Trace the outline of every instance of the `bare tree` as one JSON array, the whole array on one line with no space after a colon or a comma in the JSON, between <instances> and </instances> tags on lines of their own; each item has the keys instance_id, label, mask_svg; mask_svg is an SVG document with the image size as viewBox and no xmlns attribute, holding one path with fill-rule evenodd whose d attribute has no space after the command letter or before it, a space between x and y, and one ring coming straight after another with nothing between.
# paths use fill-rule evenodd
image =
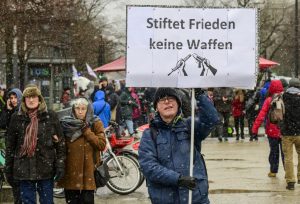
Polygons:
<instances>
[{"instance_id":1,"label":"bare tree","mask_svg":"<svg viewBox=\"0 0 300 204\"><path fill-rule=\"evenodd\" d=\"M1 27L0 39L4 40L6 49L7 86L10 86L11 84L13 66L16 66L16 58L18 58L19 74L18 80L20 81L20 87L24 88L24 77L28 59L32 57L44 57L53 58L53 52L59 52L55 54L63 58L75 58L78 65L82 65L89 61L91 65L97 65L97 59L99 55L99 44L108 41L102 37L102 31L103 27L96 25L97 17L109 2L108 0L93 0L89 1L81 0L3 0L0 4L1 9L0 14L1 19L0 23ZM15 46L16 48L16 53L13 52ZM110 50L112 47L108 47ZM16 83L14 86L18 86Z\"/></svg>"},{"instance_id":2,"label":"bare tree","mask_svg":"<svg viewBox=\"0 0 300 204\"><path fill-rule=\"evenodd\" d=\"M184 0L184 1L187 6L200 7L218 7L223 5L218 1L210 0L209 0Z\"/></svg>"},{"instance_id":3,"label":"bare tree","mask_svg":"<svg viewBox=\"0 0 300 204\"><path fill-rule=\"evenodd\" d=\"M291 18L289 13L287 16L288 11L290 13L290 8L287 2L274 4L274 2L265 1L261 0L257 0L256 2L248 0L238 0L234 1L228 0L223 0L219 1L219 4L215 3L217 1L207 0L203 0L199 1L195 0L185 0L186 3L191 6L206 7L213 7L217 6L228 7L255 7L260 6L259 36L260 41L259 50L259 55L265 57L269 59L281 58L280 55L283 56L282 50L288 50L288 52L292 52L287 46L288 43L287 39L291 39L291 33L293 33L289 22Z\"/></svg>"}]
</instances>

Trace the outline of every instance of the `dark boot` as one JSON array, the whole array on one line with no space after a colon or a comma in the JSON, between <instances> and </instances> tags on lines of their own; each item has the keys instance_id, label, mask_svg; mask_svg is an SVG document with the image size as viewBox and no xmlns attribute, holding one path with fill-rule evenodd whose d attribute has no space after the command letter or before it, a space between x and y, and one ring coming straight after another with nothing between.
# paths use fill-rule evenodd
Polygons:
<instances>
[{"instance_id":1,"label":"dark boot","mask_svg":"<svg viewBox=\"0 0 300 204\"><path fill-rule=\"evenodd\" d=\"M239 135L237 133L236 138L237 142L239 139Z\"/></svg>"},{"instance_id":2,"label":"dark boot","mask_svg":"<svg viewBox=\"0 0 300 204\"><path fill-rule=\"evenodd\" d=\"M290 190L294 190L295 188L295 182L288 182L286 188L286 189Z\"/></svg>"},{"instance_id":3,"label":"dark boot","mask_svg":"<svg viewBox=\"0 0 300 204\"><path fill-rule=\"evenodd\" d=\"M241 139L245 139L244 134L245 133L241 132Z\"/></svg>"},{"instance_id":4,"label":"dark boot","mask_svg":"<svg viewBox=\"0 0 300 204\"><path fill-rule=\"evenodd\" d=\"M252 138L254 137L250 135L250 137L249 141L252 142L254 138Z\"/></svg>"}]
</instances>

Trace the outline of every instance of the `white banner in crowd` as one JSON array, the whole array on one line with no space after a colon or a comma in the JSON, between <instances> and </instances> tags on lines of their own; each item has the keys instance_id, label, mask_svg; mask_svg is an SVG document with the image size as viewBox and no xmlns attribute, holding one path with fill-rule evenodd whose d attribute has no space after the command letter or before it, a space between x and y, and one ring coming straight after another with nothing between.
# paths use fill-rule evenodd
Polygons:
<instances>
[{"instance_id":1,"label":"white banner in crowd","mask_svg":"<svg viewBox=\"0 0 300 204\"><path fill-rule=\"evenodd\" d=\"M159 7L127 6L127 49L126 72L126 85L134 87L176 87L185 88L208 87L229 87L254 88L256 81L257 59L257 10L253 8L235 8L231 9L213 8L208 9L200 8L181 8Z\"/></svg>"}]
</instances>

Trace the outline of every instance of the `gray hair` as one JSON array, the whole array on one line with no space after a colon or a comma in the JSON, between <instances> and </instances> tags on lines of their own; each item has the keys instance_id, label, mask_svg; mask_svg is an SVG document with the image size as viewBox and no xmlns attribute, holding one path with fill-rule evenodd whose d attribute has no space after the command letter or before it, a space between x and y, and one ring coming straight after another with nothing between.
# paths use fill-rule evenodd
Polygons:
<instances>
[{"instance_id":1,"label":"gray hair","mask_svg":"<svg viewBox=\"0 0 300 204\"><path fill-rule=\"evenodd\" d=\"M74 107L78 107L79 105L83 105L88 106L89 105L89 101L85 98L81 97L81 98L76 99L71 102L71 105Z\"/></svg>"}]
</instances>

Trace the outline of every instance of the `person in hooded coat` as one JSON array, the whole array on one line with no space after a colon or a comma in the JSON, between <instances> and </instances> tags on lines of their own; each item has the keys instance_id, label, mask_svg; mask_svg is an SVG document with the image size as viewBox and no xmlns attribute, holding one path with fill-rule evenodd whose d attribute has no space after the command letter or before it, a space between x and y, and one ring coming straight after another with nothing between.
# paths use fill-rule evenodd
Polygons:
<instances>
[{"instance_id":1,"label":"person in hooded coat","mask_svg":"<svg viewBox=\"0 0 300 204\"><path fill-rule=\"evenodd\" d=\"M270 105L272 100L272 96L275 94L280 94L284 91L282 84L280 80L272 80L269 87L268 94L258 115L254 122L252 129L252 133L257 136L258 130L260 126L264 121L266 122L265 127L265 131L268 137L269 145L270 149L269 158L270 167L270 171L268 174L269 177L275 177L278 172L279 165L280 151L281 149L281 155L283 163L284 163L284 156L282 152L281 137L281 133L279 125L271 123L268 117L268 113L271 107Z\"/></svg>"},{"instance_id":2,"label":"person in hooded coat","mask_svg":"<svg viewBox=\"0 0 300 204\"><path fill-rule=\"evenodd\" d=\"M105 100L105 93L102 91L100 90L95 93L95 94L93 106L94 112L94 114L98 116L101 121L102 121L104 128L108 127L110 121L111 115L110 109L111 110L110 106Z\"/></svg>"},{"instance_id":3,"label":"person in hooded coat","mask_svg":"<svg viewBox=\"0 0 300 204\"><path fill-rule=\"evenodd\" d=\"M261 109L263 105L267 95L270 85L271 81L270 83L270 80L267 80L264 84L259 93L259 109Z\"/></svg>"},{"instance_id":4,"label":"person in hooded coat","mask_svg":"<svg viewBox=\"0 0 300 204\"><path fill-rule=\"evenodd\" d=\"M86 98L81 97L72 101L72 112L70 116L66 116L61 119L61 124L65 135L67 152L66 157L65 174L63 178L58 181L58 186L64 188L66 203L77 204L94 204L94 192L96 189L94 174L95 167L99 166L101 161L99 152L105 150L106 142L104 132L104 128L102 123L96 115L95 117L92 105Z\"/></svg>"},{"instance_id":5,"label":"person in hooded coat","mask_svg":"<svg viewBox=\"0 0 300 204\"><path fill-rule=\"evenodd\" d=\"M7 93L8 99L6 102L6 106L1 113L0 120L0 128L3 129L7 129L9 125L12 114L19 110L20 104L21 106L22 92L17 88L15 88L13 89Z\"/></svg>"},{"instance_id":6,"label":"person in hooded coat","mask_svg":"<svg viewBox=\"0 0 300 204\"><path fill-rule=\"evenodd\" d=\"M22 94L22 92L17 88L15 88L13 89L7 93L8 99L6 102L6 106L1 113L0 120L0 128L6 130L7 130L11 120L11 116L14 115L12 114L18 111L21 104ZM13 193L14 201L15 204L21 204L20 191L19 185L19 181L17 180L12 180L14 181L10 181L12 188ZM8 137L7 132L6 131L5 138L9 138ZM7 143L7 139L5 140Z\"/></svg>"}]
</instances>

